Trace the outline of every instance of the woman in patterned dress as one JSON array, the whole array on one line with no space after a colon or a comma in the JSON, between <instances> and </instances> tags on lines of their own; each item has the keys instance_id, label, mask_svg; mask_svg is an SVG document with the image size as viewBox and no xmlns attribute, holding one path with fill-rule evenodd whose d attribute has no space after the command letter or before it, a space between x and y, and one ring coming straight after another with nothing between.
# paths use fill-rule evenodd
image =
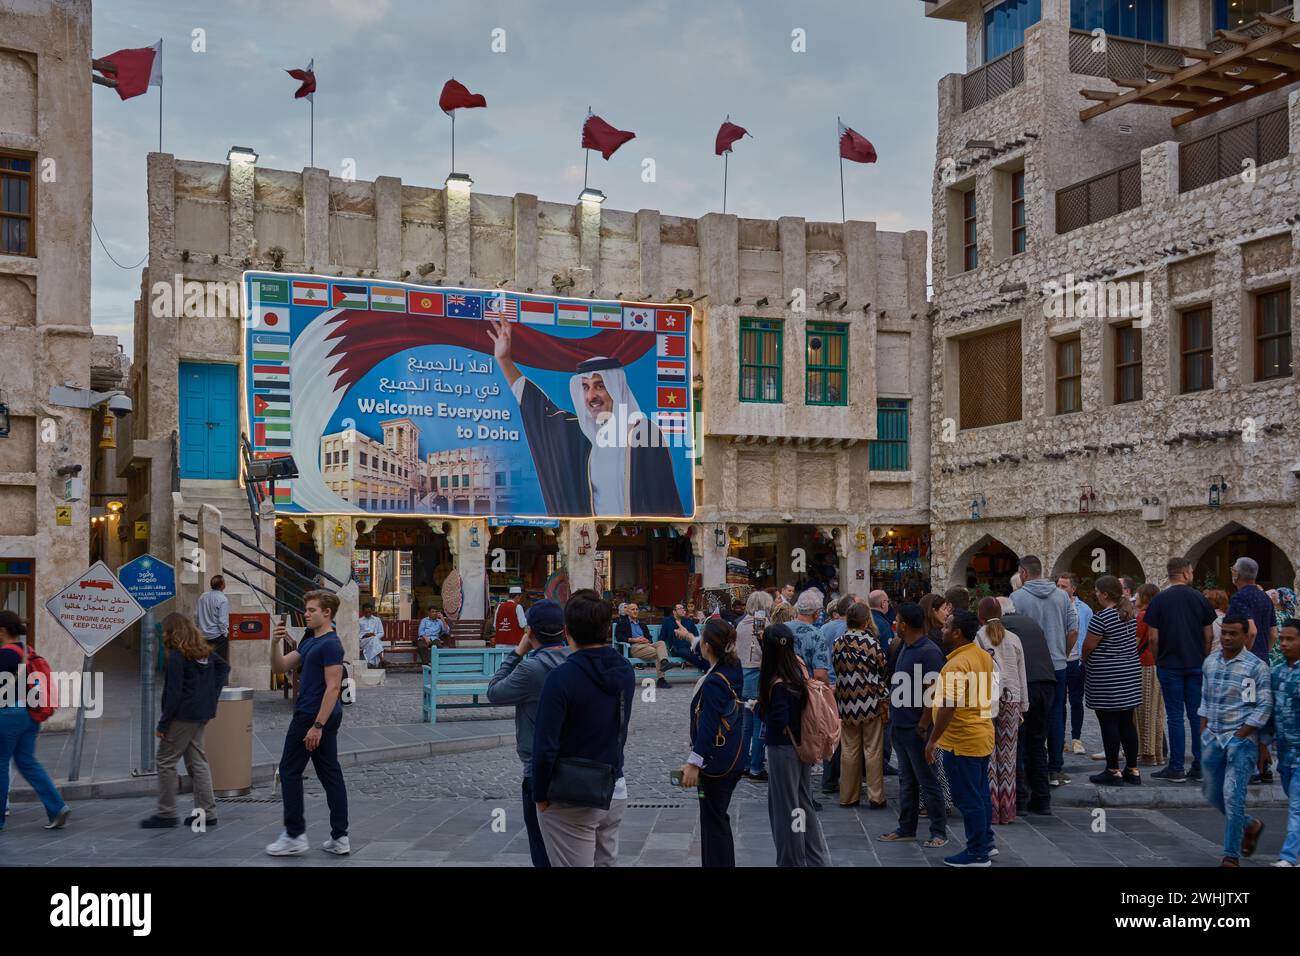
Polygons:
<instances>
[{"instance_id":1,"label":"woman in patterned dress","mask_svg":"<svg viewBox=\"0 0 1300 956\"><path fill-rule=\"evenodd\" d=\"M839 785L840 806L856 806L860 801L863 770L865 765L869 805L873 810L886 807L884 784L884 729L887 712L889 688L887 658L872 630L874 626L868 605L855 603L846 614L846 630L832 645L832 659L836 680L834 691L841 724L841 771Z\"/></svg>"},{"instance_id":2,"label":"woman in patterned dress","mask_svg":"<svg viewBox=\"0 0 1300 956\"><path fill-rule=\"evenodd\" d=\"M981 626L976 636L976 643L993 657L998 677L998 698L994 703L995 746L993 758L989 763L989 782L994 824L1008 824L1015 821L1017 808L1017 758L1019 725L1023 722L1023 713L1029 706L1028 687L1023 648L1017 636L1002 625L1000 604L996 598L986 596L978 604L977 613Z\"/></svg>"},{"instance_id":3,"label":"woman in patterned dress","mask_svg":"<svg viewBox=\"0 0 1300 956\"><path fill-rule=\"evenodd\" d=\"M1134 712L1142 701L1142 668L1137 649L1136 612L1131 602L1123 596L1120 579L1104 574L1095 583L1096 598L1101 607L1090 622L1082 651L1085 669L1085 700L1088 707L1094 710L1101 728L1107 764L1106 769L1088 778L1096 785L1142 784L1138 768L1139 746ZM1125 755L1125 771L1121 774L1119 760L1121 745Z\"/></svg>"}]
</instances>

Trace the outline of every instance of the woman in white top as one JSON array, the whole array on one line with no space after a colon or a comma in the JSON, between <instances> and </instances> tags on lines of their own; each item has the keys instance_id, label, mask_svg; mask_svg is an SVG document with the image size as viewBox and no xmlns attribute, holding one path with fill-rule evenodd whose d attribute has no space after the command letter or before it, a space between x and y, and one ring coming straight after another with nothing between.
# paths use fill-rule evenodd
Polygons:
<instances>
[{"instance_id":1,"label":"woman in white top","mask_svg":"<svg viewBox=\"0 0 1300 956\"><path fill-rule=\"evenodd\" d=\"M1016 778L1018 731L1029 703L1023 646L1017 636L1002 625L1000 604L996 598L986 597L979 602L977 613L981 625L976 637L976 643L993 657L998 679L998 699L994 705L995 745L993 757L989 764L990 791L994 824L1014 823L1017 807Z\"/></svg>"}]
</instances>

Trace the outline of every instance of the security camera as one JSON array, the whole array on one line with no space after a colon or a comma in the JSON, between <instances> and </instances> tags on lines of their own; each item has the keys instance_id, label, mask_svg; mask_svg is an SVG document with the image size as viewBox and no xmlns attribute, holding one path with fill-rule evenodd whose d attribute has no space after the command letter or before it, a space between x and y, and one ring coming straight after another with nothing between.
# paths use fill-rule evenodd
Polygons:
<instances>
[{"instance_id":1,"label":"security camera","mask_svg":"<svg viewBox=\"0 0 1300 956\"><path fill-rule=\"evenodd\" d=\"M119 418L131 413L133 410L133 401L126 395L120 393L109 398L107 404L109 411L115 416Z\"/></svg>"}]
</instances>

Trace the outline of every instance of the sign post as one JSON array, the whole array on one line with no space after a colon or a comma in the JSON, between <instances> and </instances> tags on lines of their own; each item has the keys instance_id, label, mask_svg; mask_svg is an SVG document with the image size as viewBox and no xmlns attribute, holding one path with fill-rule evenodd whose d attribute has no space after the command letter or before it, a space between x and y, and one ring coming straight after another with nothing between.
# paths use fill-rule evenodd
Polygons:
<instances>
[{"instance_id":1,"label":"sign post","mask_svg":"<svg viewBox=\"0 0 1300 956\"><path fill-rule=\"evenodd\" d=\"M69 782L78 780L85 726L84 717L86 681L92 678L92 661L94 654L142 616L145 611L136 600L121 584L103 562L99 560L46 602L45 608L84 651L82 690L76 719Z\"/></svg>"},{"instance_id":2,"label":"sign post","mask_svg":"<svg viewBox=\"0 0 1300 956\"><path fill-rule=\"evenodd\" d=\"M175 597L175 571L171 565L146 554L134 559L119 569L119 579L124 587L145 610L141 627L140 668L141 715L140 724L140 754L137 774L147 774L155 771L155 739L152 716L154 711L156 656L156 627L153 607Z\"/></svg>"}]
</instances>

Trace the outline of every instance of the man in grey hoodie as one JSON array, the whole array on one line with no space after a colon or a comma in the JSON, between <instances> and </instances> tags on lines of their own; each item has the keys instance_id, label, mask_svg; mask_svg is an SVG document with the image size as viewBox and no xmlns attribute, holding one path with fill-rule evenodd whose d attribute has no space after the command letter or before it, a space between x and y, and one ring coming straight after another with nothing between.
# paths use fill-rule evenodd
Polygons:
<instances>
[{"instance_id":1,"label":"man in grey hoodie","mask_svg":"<svg viewBox=\"0 0 1300 956\"><path fill-rule=\"evenodd\" d=\"M1042 628L1048 644L1057 683L1049 725L1048 744L1049 783L1052 787L1070 783L1070 778L1063 771L1063 752L1065 736L1065 705L1067 693L1068 661L1070 652L1078 638L1079 619L1077 611L1069 595L1052 582L1042 578L1042 562L1037 556L1027 555L1019 560L1019 573L1024 585L1010 595L1016 611L1032 619Z\"/></svg>"},{"instance_id":2,"label":"man in grey hoodie","mask_svg":"<svg viewBox=\"0 0 1300 956\"><path fill-rule=\"evenodd\" d=\"M546 868L550 866L538 820L530 773L537 706L547 676L572 653L565 637L563 608L555 601L541 600L527 610L527 632L490 681L486 696L493 705L514 705L516 709L516 749L523 766L522 799L531 857L535 867Z\"/></svg>"}]
</instances>

